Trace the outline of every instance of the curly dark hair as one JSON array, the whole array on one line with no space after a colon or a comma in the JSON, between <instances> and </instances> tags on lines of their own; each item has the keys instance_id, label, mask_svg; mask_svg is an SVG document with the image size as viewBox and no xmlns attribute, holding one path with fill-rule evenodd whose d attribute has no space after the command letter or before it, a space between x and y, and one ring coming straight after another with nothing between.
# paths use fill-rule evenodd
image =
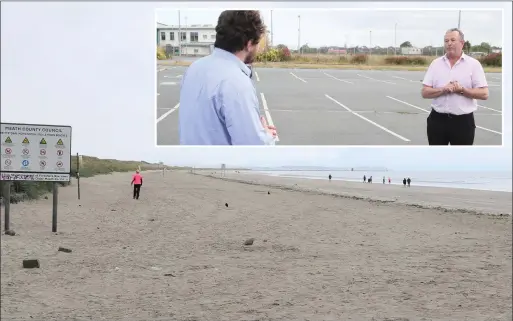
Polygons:
<instances>
[{"instance_id":1,"label":"curly dark hair","mask_svg":"<svg viewBox=\"0 0 513 321\"><path fill-rule=\"evenodd\" d=\"M249 41L256 45L260 42L261 37L265 32L266 28L261 18L259 11L253 10L226 10L220 14L216 28L216 38L214 46L227 51L233 53L243 50Z\"/></svg>"}]
</instances>

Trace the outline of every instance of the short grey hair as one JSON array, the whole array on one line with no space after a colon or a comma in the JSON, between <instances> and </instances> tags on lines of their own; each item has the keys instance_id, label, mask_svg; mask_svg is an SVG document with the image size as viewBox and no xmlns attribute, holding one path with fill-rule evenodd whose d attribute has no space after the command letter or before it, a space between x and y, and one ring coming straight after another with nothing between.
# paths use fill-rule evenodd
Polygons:
<instances>
[{"instance_id":1,"label":"short grey hair","mask_svg":"<svg viewBox=\"0 0 513 321\"><path fill-rule=\"evenodd\" d=\"M459 36L462 41L465 41L464 37L464 33L458 28L452 28L446 31L448 32L445 33L455 32L455 31L459 33Z\"/></svg>"}]
</instances>

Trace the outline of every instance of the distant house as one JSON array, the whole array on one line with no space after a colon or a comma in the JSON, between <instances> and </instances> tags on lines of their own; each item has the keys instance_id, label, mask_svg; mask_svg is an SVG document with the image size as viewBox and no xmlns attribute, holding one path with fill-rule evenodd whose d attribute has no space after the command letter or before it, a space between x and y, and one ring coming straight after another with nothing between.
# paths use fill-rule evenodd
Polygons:
<instances>
[{"instance_id":1,"label":"distant house","mask_svg":"<svg viewBox=\"0 0 513 321\"><path fill-rule=\"evenodd\" d=\"M347 52L347 50L345 49L339 49L333 48L329 48L327 52L329 54L346 54Z\"/></svg>"},{"instance_id":2,"label":"distant house","mask_svg":"<svg viewBox=\"0 0 513 321\"><path fill-rule=\"evenodd\" d=\"M215 27L212 25L197 25L199 24L174 26L157 23L156 29L157 35L157 45L161 47L165 48L166 52L175 55L181 54L191 56L205 56L210 54L213 50L216 37Z\"/></svg>"},{"instance_id":3,"label":"distant house","mask_svg":"<svg viewBox=\"0 0 513 321\"><path fill-rule=\"evenodd\" d=\"M401 50L401 54L404 55L422 55L422 50L421 48L411 47L402 47Z\"/></svg>"}]
</instances>

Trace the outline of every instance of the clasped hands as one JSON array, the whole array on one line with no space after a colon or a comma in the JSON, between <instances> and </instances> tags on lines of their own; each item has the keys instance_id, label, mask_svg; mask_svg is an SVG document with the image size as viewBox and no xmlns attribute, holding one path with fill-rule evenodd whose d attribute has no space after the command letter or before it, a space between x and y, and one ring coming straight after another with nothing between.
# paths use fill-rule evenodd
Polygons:
<instances>
[{"instance_id":1,"label":"clasped hands","mask_svg":"<svg viewBox=\"0 0 513 321\"><path fill-rule=\"evenodd\" d=\"M462 94L464 90L464 87L460 85L458 81L452 81L443 87L443 88L444 93L448 94L451 93L457 93Z\"/></svg>"}]
</instances>

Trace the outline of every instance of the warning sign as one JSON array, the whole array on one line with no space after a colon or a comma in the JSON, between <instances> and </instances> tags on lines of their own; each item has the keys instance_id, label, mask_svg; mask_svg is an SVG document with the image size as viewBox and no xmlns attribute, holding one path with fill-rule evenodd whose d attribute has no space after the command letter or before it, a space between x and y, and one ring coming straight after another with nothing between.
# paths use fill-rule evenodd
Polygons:
<instances>
[{"instance_id":1,"label":"warning sign","mask_svg":"<svg viewBox=\"0 0 513 321\"><path fill-rule=\"evenodd\" d=\"M71 127L67 126L38 124L8 123L0 122L0 152L1 156L0 167L0 182L5 180L22 181L69 181L71 169Z\"/></svg>"}]
</instances>

